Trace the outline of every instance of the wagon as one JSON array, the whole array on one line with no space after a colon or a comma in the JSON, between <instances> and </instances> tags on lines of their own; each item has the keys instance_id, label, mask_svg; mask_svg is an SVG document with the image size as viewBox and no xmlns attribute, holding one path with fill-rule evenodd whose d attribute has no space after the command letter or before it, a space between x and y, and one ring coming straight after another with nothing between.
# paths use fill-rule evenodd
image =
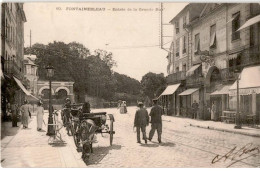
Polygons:
<instances>
[{"instance_id":1,"label":"wagon","mask_svg":"<svg viewBox=\"0 0 260 171\"><path fill-rule=\"evenodd\" d=\"M77 149L82 148L82 158L86 163L89 157L89 156L93 151L92 147L92 143L95 142L95 134L109 134L109 140L110 146L112 146L113 140L113 135L115 134L114 127L114 118L113 114L107 114L106 112L88 113L83 113L81 108L80 107L74 108L72 106L71 111L71 117L72 115L71 124L71 131L73 136L74 142L77 148Z\"/></svg>"}]
</instances>

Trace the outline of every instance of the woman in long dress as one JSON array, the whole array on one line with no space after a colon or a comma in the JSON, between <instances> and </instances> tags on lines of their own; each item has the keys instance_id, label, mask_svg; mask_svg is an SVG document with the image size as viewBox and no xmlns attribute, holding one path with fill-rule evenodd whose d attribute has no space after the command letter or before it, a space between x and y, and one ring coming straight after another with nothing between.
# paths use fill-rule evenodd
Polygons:
<instances>
[{"instance_id":1,"label":"woman in long dress","mask_svg":"<svg viewBox=\"0 0 260 171\"><path fill-rule=\"evenodd\" d=\"M215 114L216 116L216 107L213 101L211 111L211 120L215 120L214 121L216 120Z\"/></svg>"},{"instance_id":2,"label":"woman in long dress","mask_svg":"<svg viewBox=\"0 0 260 171\"><path fill-rule=\"evenodd\" d=\"M38 102L37 111L37 131L41 131L42 129L43 118L44 112L44 108L42 107L42 103L40 102Z\"/></svg>"},{"instance_id":3,"label":"woman in long dress","mask_svg":"<svg viewBox=\"0 0 260 171\"><path fill-rule=\"evenodd\" d=\"M26 128L28 128L29 116L30 111L30 107L27 100L25 100L23 105L22 105L20 109L22 116L22 122L24 130Z\"/></svg>"}]
</instances>

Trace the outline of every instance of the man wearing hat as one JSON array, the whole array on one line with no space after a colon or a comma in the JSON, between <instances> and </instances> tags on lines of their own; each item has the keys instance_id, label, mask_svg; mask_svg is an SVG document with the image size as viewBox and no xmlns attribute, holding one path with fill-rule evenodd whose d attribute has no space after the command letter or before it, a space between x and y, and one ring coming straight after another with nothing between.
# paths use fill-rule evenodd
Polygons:
<instances>
[{"instance_id":1,"label":"man wearing hat","mask_svg":"<svg viewBox=\"0 0 260 171\"><path fill-rule=\"evenodd\" d=\"M152 108L150 112L151 120L151 129L149 135L149 141L151 141L155 132L155 130L157 130L158 138L158 142L161 143L162 126L162 119L161 117L163 113L163 111L162 107L160 107L157 103L158 100L157 99L153 99L154 106Z\"/></svg>"},{"instance_id":2,"label":"man wearing hat","mask_svg":"<svg viewBox=\"0 0 260 171\"><path fill-rule=\"evenodd\" d=\"M135 114L134 127L136 127L137 131L137 143L141 143L140 138L140 129L141 129L143 136L143 141L144 139L145 143L147 143L146 130L146 126L150 125L149 124L149 118L147 110L144 108L142 107L144 106L142 102L138 102L138 107L141 108L137 110Z\"/></svg>"}]
</instances>

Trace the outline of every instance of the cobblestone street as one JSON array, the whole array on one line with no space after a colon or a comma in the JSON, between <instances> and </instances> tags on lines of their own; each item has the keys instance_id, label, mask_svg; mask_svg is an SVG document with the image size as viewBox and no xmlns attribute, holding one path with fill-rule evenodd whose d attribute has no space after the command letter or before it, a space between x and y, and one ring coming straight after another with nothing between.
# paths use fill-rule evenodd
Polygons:
<instances>
[{"instance_id":1,"label":"cobblestone street","mask_svg":"<svg viewBox=\"0 0 260 171\"><path fill-rule=\"evenodd\" d=\"M37 126L34 119L30 124L31 129L25 130L21 129L19 133L4 147L2 145L2 160L3 158L2 167L209 167L235 167L260 167L260 160L259 151L256 150L235 158L231 161L233 155L225 161L225 157L212 165L212 161L216 155L225 155L236 146L234 153L249 143L252 143L252 146L246 146L250 149L260 146L260 138L243 135L191 127L185 119L167 116L163 116L163 125L162 144L158 144L156 132L152 141L145 144L143 140L141 144L136 143L136 134L133 130L133 123L136 107L128 107L128 114L120 114L118 109L96 109L91 112L97 112L103 111L114 114L115 118L114 128L116 132L114 136L113 146L109 146L109 135L97 135L98 142L94 144L94 152L91 156L90 161L88 166L81 160L81 152L77 152L72 138L66 135L65 129L62 129L62 134L64 139L67 143L65 147L53 147L48 144L48 137L45 132L37 132L35 128ZM150 124L146 132L149 133L150 129ZM47 122L47 113L45 116L45 122ZM251 154L257 154L250 157Z\"/></svg>"}]
</instances>

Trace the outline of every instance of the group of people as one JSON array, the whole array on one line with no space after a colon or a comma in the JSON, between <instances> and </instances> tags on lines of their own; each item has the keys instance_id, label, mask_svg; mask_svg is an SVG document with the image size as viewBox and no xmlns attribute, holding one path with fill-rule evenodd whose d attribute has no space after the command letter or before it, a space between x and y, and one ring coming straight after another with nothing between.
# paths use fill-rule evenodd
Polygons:
<instances>
[{"instance_id":1,"label":"group of people","mask_svg":"<svg viewBox=\"0 0 260 171\"><path fill-rule=\"evenodd\" d=\"M18 127L17 124L17 119L19 112L21 116L21 122L23 126L23 130L24 129L28 128L29 122L30 117L31 119L31 105L27 102L29 101L25 100L23 105L19 108L18 108L16 104L16 108L12 110L18 109L15 111L13 111L12 118L12 126L14 127ZM37 131L41 131L42 129L43 118L44 112L44 108L42 107L42 103L40 100L37 105L36 113L37 119Z\"/></svg>"},{"instance_id":2,"label":"group of people","mask_svg":"<svg viewBox=\"0 0 260 171\"><path fill-rule=\"evenodd\" d=\"M151 141L153 137L156 130L157 130L158 138L158 142L161 143L162 127L162 121L163 109L157 103L158 100L157 99L153 99L153 106L151 109L150 113L148 116L148 111L144 108L144 104L142 102L138 102L138 107L140 108L136 111L135 116L134 123L134 127L136 127L137 135L137 143L141 143L140 136L140 131L141 131L143 136L143 140L147 143L147 139L150 141ZM149 137L147 138L146 133L146 126L150 125L149 124L149 120L151 124L151 129L149 133ZM149 117L149 116L151 117L151 121Z\"/></svg>"}]
</instances>

